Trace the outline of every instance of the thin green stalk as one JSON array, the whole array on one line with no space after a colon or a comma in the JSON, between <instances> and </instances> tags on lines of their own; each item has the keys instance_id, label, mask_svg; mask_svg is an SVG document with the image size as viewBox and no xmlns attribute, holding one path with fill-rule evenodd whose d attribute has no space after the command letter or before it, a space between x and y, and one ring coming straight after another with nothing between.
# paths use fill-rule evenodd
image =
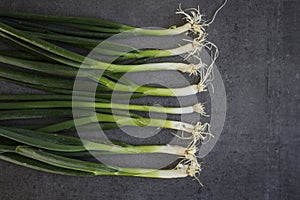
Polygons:
<instances>
[{"instance_id":1,"label":"thin green stalk","mask_svg":"<svg viewBox=\"0 0 300 200\"><path fill-rule=\"evenodd\" d=\"M23 43L15 39L1 32L0 33L0 40L8 46L12 48L13 49L17 49L16 51L17 53L13 55L12 57L26 59L19 56L18 52L26 52L24 53L29 54L37 58L36 59L32 59L36 61L46 60L47 62L54 63L59 63L47 56L43 55L43 51L42 53L37 50L33 49L29 46L25 46L20 43ZM10 56L12 55L7 55L7 52L6 50L6 54L2 54L8 56ZM29 59L28 59L26 60L31 60Z\"/></svg>"},{"instance_id":2,"label":"thin green stalk","mask_svg":"<svg viewBox=\"0 0 300 200\"><path fill-rule=\"evenodd\" d=\"M17 50L0 50L0 55L8 56L16 58L24 59L26 60L39 61L43 60L43 58L39 57L36 55L29 54L28 52Z\"/></svg>"},{"instance_id":3,"label":"thin green stalk","mask_svg":"<svg viewBox=\"0 0 300 200\"><path fill-rule=\"evenodd\" d=\"M142 93L146 95L159 96L185 96L195 94L199 92L204 91L204 88L202 84L200 85L192 85L187 87L181 88L157 88L145 87L143 86L138 88L134 87L135 86L130 87L120 84L118 84L109 80L102 76L101 80L102 84L111 89L126 92L133 92L133 91ZM136 71L140 71L145 67L149 70L153 70L168 69L168 63L154 63L154 64L132 65L117 65L111 64L108 68L109 71L112 67L114 72L122 72L130 70ZM193 66L181 63L171 63L172 67L179 68L177 67L182 68L184 64L184 71L186 70L186 66L188 66L193 70L195 70ZM62 52L67 50L62 49Z\"/></svg>"},{"instance_id":4,"label":"thin green stalk","mask_svg":"<svg viewBox=\"0 0 300 200\"><path fill-rule=\"evenodd\" d=\"M27 82L22 80L23 79L19 80L18 81L6 78L0 76L0 80L1 80L12 83L22 86L31 88L39 90L53 93L57 94L72 95L87 97L89 97L90 98L95 96L96 99L102 99L102 101L110 102L109 101L108 99L111 99L112 95L113 94L107 93L109 94L103 93L96 93L96 94L88 92L82 91L76 91L76 94L74 94L74 90L69 90L57 88L53 88L45 86L33 84ZM123 100L121 99L135 98L139 98L144 96L143 94L135 93L133 94L114 94L114 98Z\"/></svg>"},{"instance_id":5,"label":"thin green stalk","mask_svg":"<svg viewBox=\"0 0 300 200\"><path fill-rule=\"evenodd\" d=\"M139 87L132 82L129 82L129 80L124 80L131 86L117 83L109 79L104 76L102 76L99 80L101 84L98 87L100 91L116 90L124 92L134 92L141 93L148 96L186 96L196 94L204 90L202 85L191 85L186 87L180 88L156 88L144 86ZM1 62L14 65L28 69L36 70L40 72L44 72L53 74L72 75L74 76L75 70L69 70L68 67L61 66L56 64L46 63L45 64L41 62L24 60L0 55ZM24 83L26 79L31 84L46 86L48 87L49 83L54 88L58 88L58 85L55 83L66 82L68 80L61 80L57 78L52 78L58 81L49 81L48 79L42 78L37 75L34 76L33 74L24 72L17 72L13 73L11 69L6 69L0 73L0 76L12 79L17 81L17 80L22 80ZM93 74L91 72L83 73L83 75L80 71L79 75L93 78ZM60 83L61 87L65 87L73 83ZM18 75L26 77L27 78L23 80L18 77L17 79L14 77ZM89 87L89 83L86 81L85 86L86 89L92 88L94 87ZM70 88L59 88L62 89L72 89ZM112 74L109 74L110 77ZM2 74L5 73L5 75ZM8 77L5 76L8 75Z\"/></svg>"},{"instance_id":6,"label":"thin green stalk","mask_svg":"<svg viewBox=\"0 0 300 200\"><path fill-rule=\"evenodd\" d=\"M188 176L188 174L185 167L180 169L166 170L151 169L131 168L123 168L110 166L102 164L94 163L86 161L82 161L53 154L40 150L28 147L23 146L19 146L16 148L16 152L24 156L59 167L76 170L88 172L93 173L96 175L114 175L129 176L133 176L153 178L175 178L184 177Z\"/></svg>"},{"instance_id":7,"label":"thin green stalk","mask_svg":"<svg viewBox=\"0 0 300 200\"><path fill-rule=\"evenodd\" d=\"M35 108L25 109L16 109L11 107L10 110L0 109L0 120L24 119L29 119L48 118L52 118L73 117L77 118L77 114L73 112L74 111L70 108L59 108L61 109L51 108L47 109L43 108L33 109ZM110 114L114 113L112 114L123 116L135 118L139 118L142 117L136 114L120 110L113 109L115 110L113 111L110 109L96 109L96 113ZM76 111L81 113L78 117L89 116L93 115L95 112L91 110L87 109L83 109L77 108ZM113 125L108 123L107 125L111 126ZM25 102L19 102L22 103L27 103Z\"/></svg>"},{"instance_id":8,"label":"thin green stalk","mask_svg":"<svg viewBox=\"0 0 300 200\"><path fill-rule=\"evenodd\" d=\"M57 41L65 43L74 44L86 47L86 48L91 49L101 44L101 48L103 48L120 52L134 52L138 54L139 50L131 46L120 43L104 41L101 40L89 39L79 37L71 36L67 36L60 34L38 33L40 32L23 31L26 33L44 39L52 40L53 41Z\"/></svg>"},{"instance_id":9,"label":"thin green stalk","mask_svg":"<svg viewBox=\"0 0 300 200\"><path fill-rule=\"evenodd\" d=\"M3 145L1 142L0 147L0 154L5 153L9 153L7 152L11 153L14 153L15 151L16 146L7 145Z\"/></svg>"},{"instance_id":10,"label":"thin green stalk","mask_svg":"<svg viewBox=\"0 0 300 200\"><path fill-rule=\"evenodd\" d=\"M51 22L57 23L59 22L75 24L92 25L102 27L106 27L112 29L121 29L126 30L134 28L132 27L115 22L107 20L101 19L85 18L81 17L63 16L59 16L43 15L39 14L23 13L19 12L15 13L11 12L1 12L0 15L2 17L7 17L17 19L24 19L32 21Z\"/></svg>"},{"instance_id":11,"label":"thin green stalk","mask_svg":"<svg viewBox=\"0 0 300 200\"><path fill-rule=\"evenodd\" d=\"M38 71L36 72L46 73L54 75L65 76L69 76L75 79L78 71L71 68L56 64L48 63L33 61L26 60L5 56L0 55L0 62L31 70ZM24 82L26 81L31 84L39 85L56 88L65 89L73 89L74 81L75 80L57 78L52 76L44 75L41 77L37 74L27 73L29 72L23 72L17 71L13 72L12 69L4 69L0 72L0 76L15 80L22 80L19 78L24 77L22 81ZM77 84L84 85L84 89L87 93L90 88L94 88L94 83L86 81L81 80L77 80ZM101 84L97 84L97 92L111 91L112 90ZM111 81L105 77L100 78L100 82L106 84L114 81ZM78 76L86 77L85 74L80 73ZM91 72L87 73L91 75Z\"/></svg>"},{"instance_id":12,"label":"thin green stalk","mask_svg":"<svg viewBox=\"0 0 300 200\"><path fill-rule=\"evenodd\" d=\"M78 28L85 30L90 30L95 27L105 27L109 29L105 30L94 30L92 31L105 32L111 32L115 33L116 31L110 29L116 29L120 32L129 31L132 33L144 35L153 35L157 36L170 35L176 35L188 32L194 28L190 23L188 23L178 27L174 26L168 29L164 29L154 30L149 29L137 28L101 19L96 19L80 17L58 16L40 15L36 14L22 13L14 13L0 12L0 16L18 19L34 21L47 22L47 23L52 22L57 24L62 23L65 25L68 24L72 25L76 23ZM83 25L85 26L78 26Z\"/></svg>"},{"instance_id":13,"label":"thin green stalk","mask_svg":"<svg viewBox=\"0 0 300 200\"><path fill-rule=\"evenodd\" d=\"M9 26L5 24L0 22L0 31L11 36L16 37L21 40L42 49L52 53L63 57L71 60L77 62L83 63L83 62L87 63L87 66L80 66L83 67L107 70L115 72L135 72L146 71L169 70L177 70L189 73L193 73L195 69L195 66L189 64L181 63L153 63L138 65L122 65L110 64L103 62L98 61L85 57L73 52L67 50L58 46L42 40L38 38L30 36Z\"/></svg>"},{"instance_id":14,"label":"thin green stalk","mask_svg":"<svg viewBox=\"0 0 300 200\"><path fill-rule=\"evenodd\" d=\"M18 81L16 80L5 78L0 76L0 80L1 80L12 83L22 86L31 88L39 90L53 93L58 94L63 94L72 95L73 93L73 91L72 90L68 90L56 88L47 87L45 86L28 83L27 81L19 80ZM91 97L93 96L93 94L86 92L77 91L76 94L77 95ZM111 95L109 93L108 95L104 94L104 96L97 94L96 95L96 96L98 99L100 95L102 99L106 97L110 99L111 97Z\"/></svg>"},{"instance_id":15,"label":"thin green stalk","mask_svg":"<svg viewBox=\"0 0 300 200\"><path fill-rule=\"evenodd\" d=\"M117 154L140 154L159 153L172 154L180 156L187 156L187 148L179 146L171 145L161 145L139 146L120 146L109 142L103 143L95 142L87 140L80 139L75 137L53 134L43 133L45 132L32 131L24 129L11 129L4 127L0 127L0 136L5 137L18 142L35 147L39 148L53 151L66 152L71 152L94 151L104 151L111 152Z\"/></svg>"},{"instance_id":16,"label":"thin green stalk","mask_svg":"<svg viewBox=\"0 0 300 200\"><path fill-rule=\"evenodd\" d=\"M129 104L111 103L107 103L76 101L28 101L26 102L10 102L6 103L0 102L0 110L14 109L18 109L41 108L96 108L113 109L128 110L132 110L150 112L156 112L170 114L187 114L195 112L200 113L204 113L204 108L202 104L197 104L193 106L181 107L169 107L151 106L141 105Z\"/></svg>"},{"instance_id":17,"label":"thin green stalk","mask_svg":"<svg viewBox=\"0 0 300 200\"><path fill-rule=\"evenodd\" d=\"M95 38L100 39L98 38L105 39L111 37L115 34L113 33L105 33L99 32L101 33L96 32L92 32L73 30L62 28L58 28L50 26L48 25L50 24L40 24L22 21L18 21L16 25L15 26L20 28L24 30L30 31L32 27L33 28L35 29L37 28L48 31L56 33L69 35L74 36L86 37L91 38ZM6 23L8 23L8 21L4 20L0 20ZM14 24L10 24L13 26L14 26Z\"/></svg>"},{"instance_id":18,"label":"thin green stalk","mask_svg":"<svg viewBox=\"0 0 300 200\"><path fill-rule=\"evenodd\" d=\"M116 34L120 33L120 29L104 28L106 27L95 26L83 24L70 23L64 22L58 23L60 22L53 22L54 24L58 24L58 25L70 27L75 28L82 30L94 32L103 33L111 33Z\"/></svg>"},{"instance_id":19,"label":"thin green stalk","mask_svg":"<svg viewBox=\"0 0 300 200\"><path fill-rule=\"evenodd\" d=\"M1 94L0 97L0 101L68 101L74 99L74 100L83 101L94 101L91 98L82 96L61 95L57 94ZM98 102L103 102L103 99L95 98L95 101Z\"/></svg>"},{"instance_id":20,"label":"thin green stalk","mask_svg":"<svg viewBox=\"0 0 300 200\"><path fill-rule=\"evenodd\" d=\"M33 58L37 57L38 60L29 60L22 58L22 53L24 52L16 51L14 55L13 55L8 51L9 52L5 51L6 52L0 52L0 56L2 54L0 61L5 63L14 65L20 67L46 73L57 75L71 76L75 78L77 74L78 70L71 67L55 63L48 63L48 62L44 60L40 60L41 58L35 55L28 54L27 57L30 56ZM125 84L129 86L136 86L136 84L130 80L125 77L124 77L122 73L118 73L118 74L107 71L105 71L104 74L105 78L108 78L118 82L121 77L120 83ZM96 74L99 72L96 70L91 71L84 73L82 69L80 75L91 78L93 80L99 81L98 80L100 78L93 77L92 74ZM102 81L101 76L100 81L101 82L105 83L106 79ZM44 54L42 55L48 56L48 54ZM7 54L9 55L4 55ZM43 62L38 62L41 61Z\"/></svg>"},{"instance_id":21,"label":"thin green stalk","mask_svg":"<svg viewBox=\"0 0 300 200\"><path fill-rule=\"evenodd\" d=\"M13 140L11 140L7 138L4 137L0 137L0 143L1 145L12 146L16 146L22 144ZM3 151L6 149L1 149Z\"/></svg>"},{"instance_id":22,"label":"thin green stalk","mask_svg":"<svg viewBox=\"0 0 300 200\"><path fill-rule=\"evenodd\" d=\"M35 53L46 57L50 59L67 65L71 67L78 68L80 68L81 65L80 62L74 61L62 56L58 55L46 49L41 48L37 46L22 40L21 39L17 37L11 36L2 32L0 32L0 36L5 39L17 45L21 46L21 47L29 50L30 51ZM54 49L52 45L52 51L57 47L60 48L60 47L54 45ZM1 26L1 21L0 24Z\"/></svg>"},{"instance_id":23,"label":"thin green stalk","mask_svg":"<svg viewBox=\"0 0 300 200\"><path fill-rule=\"evenodd\" d=\"M64 79L44 74L37 74L24 71L21 71L9 68L4 67L0 67L0 77L17 81L21 80L23 82L35 85L38 85L48 87L61 89L68 90L73 90L74 80L68 79ZM93 92L88 90L91 88L89 87L94 86L94 83L86 81L81 80L77 80L79 85L80 83L85 86L87 87L85 89L84 87L84 92ZM112 91L106 87L99 84L98 85L96 93L101 92ZM28 66L25 64L20 63L23 67L34 68L29 64ZM9 63L9 61L0 60L0 62L5 62L11 64L15 62ZM3 59L3 56L0 55L0 59ZM26 61L29 62L34 62L32 61ZM50 67L49 72L51 69ZM46 65L45 68L46 70Z\"/></svg>"},{"instance_id":24,"label":"thin green stalk","mask_svg":"<svg viewBox=\"0 0 300 200\"><path fill-rule=\"evenodd\" d=\"M48 39L61 42L74 44L99 53L106 55L120 56L126 59L150 58L155 58L173 56L180 55L188 53L196 52L197 48L196 44L189 43L179 47L171 49L167 49L163 50L162 49L146 50L138 50L132 47L123 44L117 43L107 42L103 42L95 40L80 38L79 37L65 36L57 34L50 34L31 32L25 32L43 39ZM100 48L94 48L99 45L101 45Z\"/></svg>"},{"instance_id":25,"label":"thin green stalk","mask_svg":"<svg viewBox=\"0 0 300 200\"><path fill-rule=\"evenodd\" d=\"M144 86L136 87L127 87L123 85L111 82L106 85L107 87L112 89L113 90L121 91L126 92L135 92L140 93L146 96L165 96L176 97L193 95L201 92L206 91L206 86L203 80L199 80L201 81L197 84L195 84L187 86L180 88L157 88Z\"/></svg>"},{"instance_id":26,"label":"thin green stalk","mask_svg":"<svg viewBox=\"0 0 300 200\"><path fill-rule=\"evenodd\" d=\"M102 84L111 89L116 90L127 92L133 92L133 91L142 93L146 95L161 96L185 96L195 94L204 90L205 87L202 84L198 85L192 85L187 87L181 88L160 88L140 87L137 89L134 87L130 87L120 84L118 84L102 77L101 80L103 82ZM165 70L172 69L176 70L180 68L182 71L187 72L190 70L195 70L195 66L185 64L181 63L156 63L152 64L134 65L120 65L110 64L107 69L116 72L123 72L128 71L132 72L137 71L144 71L144 67L148 70ZM38 38L32 38L18 31L8 27L9 28L5 31L19 37L32 44L32 42L35 41L34 44L38 44L39 47L47 47L47 50L51 50L51 52L55 52L61 55L67 56L69 58L75 58L80 60L83 59L79 55L56 46L50 43L46 43L45 41L39 40L35 40ZM102 66L104 66L102 61L101 63L95 61L97 66L99 64ZM3 28L7 28L5 24ZM31 39L34 41L29 40ZM59 49L59 51L56 50Z\"/></svg>"},{"instance_id":27,"label":"thin green stalk","mask_svg":"<svg viewBox=\"0 0 300 200\"><path fill-rule=\"evenodd\" d=\"M89 176L87 177L95 176L95 174L93 173L76 170L66 169L68 168L63 168L48 164L47 163L38 161L18 154L9 152L10 153L0 153L0 159L8 162L13 163L18 165L36 170L52 173L63 175L74 176Z\"/></svg>"},{"instance_id":28,"label":"thin green stalk","mask_svg":"<svg viewBox=\"0 0 300 200\"><path fill-rule=\"evenodd\" d=\"M0 54L0 62L7 64L13 65L18 67L43 73L45 73L57 76L68 76L74 79L78 77L85 78L90 78L90 79L98 82L98 79L100 83L96 86L98 86L97 91L112 91L103 85L112 85L108 83L115 83L111 79L118 81L121 76L122 79L118 85L126 84L126 87L138 87L135 83L126 78L121 75L116 74L112 73L106 73L99 79L97 76L98 71L95 70L91 71L87 71L85 72L81 71L78 75L78 70L64 65L57 64L37 61L33 61L27 60L6 56ZM80 80L84 86L84 90L88 90L89 88L93 88L94 84L89 82ZM65 80L69 81L72 86L74 81L70 82L72 80ZM62 84L65 85L65 83Z\"/></svg>"},{"instance_id":29,"label":"thin green stalk","mask_svg":"<svg viewBox=\"0 0 300 200\"><path fill-rule=\"evenodd\" d=\"M34 61L17 58L12 57L3 55L0 55L0 62L16 66L27 69L45 73L50 74L58 75L63 76L76 77L78 70L62 65L58 64L50 63L48 63L44 61Z\"/></svg>"},{"instance_id":30,"label":"thin green stalk","mask_svg":"<svg viewBox=\"0 0 300 200\"><path fill-rule=\"evenodd\" d=\"M195 44L189 43L183 46L176 48L163 50L159 49L151 50L137 50L137 49L124 44L110 42L98 40L89 39L83 38L52 33L44 33L29 31L25 31L25 33L44 39L68 43L96 52L106 55L119 56L124 59L152 58L166 57L179 55L194 52L197 48ZM22 25L18 24L13 26L22 29ZM95 48L96 46L100 45L101 43L101 48ZM28 27L24 30L31 30Z\"/></svg>"},{"instance_id":31,"label":"thin green stalk","mask_svg":"<svg viewBox=\"0 0 300 200\"><path fill-rule=\"evenodd\" d=\"M107 130L118 129L119 127L116 123L108 122L104 122L102 123L98 123L97 126L97 128L100 124L101 130ZM95 128L95 124L89 124L81 126L80 127L80 131L85 132L91 132L96 131ZM62 132L68 132L66 133L72 132L76 132L77 130L77 128L75 127L71 127L71 128L63 130ZM47 126L48 125L43 125L45 126L34 127L30 127L27 129L33 130L37 130ZM22 128L21 126L20 128Z\"/></svg>"},{"instance_id":32,"label":"thin green stalk","mask_svg":"<svg viewBox=\"0 0 300 200\"><path fill-rule=\"evenodd\" d=\"M58 123L45 127L38 129L39 131L50 132L57 132L62 130L69 129L75 126L78 126L96 122L113 122L119 125L120 126L134 126L141 127L145 126L156 127L166 128L176 130L188 132L194 135L202 134L202 129L199 133L198 130L199 127L188 123L177 121L159 119L141 118L143 117L138 118L134 118L105 114L98 113L92 116L79 118L78 119L70 120Z\"/></svg>"},{"instance_id":33,"label":"thin green stalk","mask_svg":"<svg viewBox=\"0 0 300 200\"><path fill-rule=\"evenodd\" d=\"M59 118L72 117L72 110L68 109L26 109L22 110L12 110L0 111L0 120L6 120L25 119L33 119L52 118ZM82 111L82 116L84 116L84 113L89 111Z\"/></svg>"},{"instance_id":34,"label":"thin green stalk","mask_svg":"<svg viewBox=\"0 0 300 200\"><path fill-rule=\"evenodd\" d=\"M25 60L15 58L15 59L7 57L4 57L2 62L6 62L21 67L23 67L36 70L36 71L40 71L55 74L60 73L65 70L67 71L62 73L69 76L74 75L74 69L68 69L68 67L56 64L58 66L54 67L53 68L54 64L49 63L48 67L57 69L60 71L56 72L55 70L50 71L50 70L44 67L42 62L27 61ZM125 77L122 77L122 74L118 75L114 73L108 71L104 72L104 76L103 76L99 79L97 75L97 71L87 71L81 70L79 75L88 77L89 78L98 82L99 80L101 84L106 84L110 83L109 85L113 84L115 83L107 78L108 77L114 80L119 80L120 76L123 79L120 81L120 85L122 84L126 84L128 88L128 86L136 87L138 85L136 85L131 81ZM69 66L79 68L80 64L63 58L57 57L59 56L49 54L49 52L43 52L43 50L36 49L35 47L28 45L25 44L6 35L1 35L4 37L18 44L19 45L41 54L42 55L63 63ZM61 66L62 69L58 69Z\"/></svg>"},{"instance_id":35,"label":"thin green stalk","mask_svg":"<svg viewBox=\"0 0 300 200\"><path fill-rule=\"evenodd\" d=\"M30 73L23 71L18 71L10 68L2 67L0 69L0 76L4 78L11 79L17 81L22 80L22 82L26 82L26 83L38 85L55 88L72 90L73 88L73 81L65 79L58 78L45 75Z\"/></svg>"},{"instance_id":36,"label":"thin green stalk","mask_svg":"<svg viewBox=\"0 0 300 200\"><path fill-rule=\"evenodd\" d=\"M73 158L92 158L104 156L108 156L115 155L115 154L111 152L97 151L91 151L75 152L56 152L50 151L50 153L51 153L62 156Z\"/></svg>"}]
</instances>

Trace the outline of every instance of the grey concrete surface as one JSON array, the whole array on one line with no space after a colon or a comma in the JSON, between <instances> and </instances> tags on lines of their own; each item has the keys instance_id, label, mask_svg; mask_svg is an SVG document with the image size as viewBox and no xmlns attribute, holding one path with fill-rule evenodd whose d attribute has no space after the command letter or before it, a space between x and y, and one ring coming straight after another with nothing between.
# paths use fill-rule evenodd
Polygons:
<instances>
[{"instance_id":1,"label":"grey concrete surface","mask_svg":"<svg viewBox=\"0 0 300 200\"><path fill-rule=\"evenodd\" d=\"M219 14L209 29L209 38L220 47L220 56L217 63L223 77L227 93L228 107L225 128L217 144L211 153L204 158L204 168L200 178L204 185L201 189L197 183L189 178L183 179L166 180L120 177L107 177L85 178L67 177L39 172L0 161L0 199L4 200L25 199L84 199L127 199L149 200L153 199L222 200L262 199L269 200L293 200L300 199L300 173L299 169L300 161L299 152L300 148L299 125L299 79L300 75L299 68L299 13L300 5L299 1L279 0L235 0L231 0ZM182 24L180 17L173 15L181 1L173 0L158 1L134 0L129 1L106 0L65 1L1 0L0 9L8 11L22 11L60 15L74 15L92 17L106 18L136 26L154 26L167 27L174 24ZM200 4L204 13L209 17L222 1L200 0L202 1L187 0L182 2L184 7L194 7ZM22 92L22 88L1 82L0 91L8 91L8 88Z\"/></svg>"}]
</instances>

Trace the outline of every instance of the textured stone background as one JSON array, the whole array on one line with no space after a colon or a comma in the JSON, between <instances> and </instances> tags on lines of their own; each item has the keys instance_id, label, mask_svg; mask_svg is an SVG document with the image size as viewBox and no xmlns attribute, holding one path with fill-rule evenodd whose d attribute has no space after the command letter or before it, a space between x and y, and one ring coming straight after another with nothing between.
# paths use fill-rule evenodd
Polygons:
<instances>
[{"instance_id":1,"label":"textured stone background","mask_svg":"<svg viewBox=\"0 0 300 200\"><path fill-rule=\"evenodd\" d=\"M188 178L184 179L165 180L118 177L107 177L85 178L67 177L34 171L0 161L0 199L6 200L11 199L136 199L185 199L189 200L200 199L208 199L212 200L223 199L260 199L271 200L300 199L300 173L299 169L300 161L299 152L300 148L299 125L299 50L299 14L300 5L299 1L262 0L231 0L220 13L209 29L210 39L218 45L221 53L217 62L225 83L228 101L228 106L226 124L220 139L211 153L204 158L205 166L201 178L205 186L201 189L196 182ZM126 1L108 0L42 1L1 0L0 9L8 11L24 11L57 15L73 15L104 18L126 23L135 26L154 26L167 27L174 24L181 24L180 17L173 15L180 1L173 0L157 1L136 0ZM194 7L200 4L203 12L210 16L222 1L203 0L199 1L188 0L182 2L184 7ZM0 81L0 91L14 90L21 92L25 89Z\"/></svg>"}]
</instances>

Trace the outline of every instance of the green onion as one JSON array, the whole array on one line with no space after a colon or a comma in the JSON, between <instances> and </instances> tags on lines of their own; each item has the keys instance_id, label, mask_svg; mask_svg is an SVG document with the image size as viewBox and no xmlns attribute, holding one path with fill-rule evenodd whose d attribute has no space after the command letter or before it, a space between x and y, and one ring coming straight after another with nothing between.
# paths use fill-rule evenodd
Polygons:
<instances>
[{"instance_id":1,"label":"green onion","mask_svg":"<svg viewBox=\"0 0 300 200\"><path fill-rule=\"evenodd\" d=\"M22 129L0 127L0 136L5 137L18 142L28 145L48 150L63 152L71 152L94 151L105 151L117 154L140 154L159 153L172 154L181 156L185 157L189 157L193 154L195 150L191 148L189 149L184 147L172 145L161 145L139 146L120 146L115 144L109 143L103 143L95 142L87 140L82 140L75 137L59 135L55 134L56 135L41 132Z\"/></svg>"},{"instance_id":2,"label":"green onion","mask_svg":"<svg viewBox=\"0 0 300 200\"><path fill-rule=\"evenodd\" d=\"M0 68L0 79L9 82L45 91L51 93L46 95L6 95L0 96L0 120L25 119L57 119L58 122L35 126L22 124L28 128L0 127L0 159L31 168L59 174L81 176L111 175L132 176L155 178L175 178L191 176L198 180L196 176L201 170L200 166L195 155L197 151L197 144L210 134L210 125L206 123L193 124L186 122L166 119L148 118L132 113L131 111L154 112L169 114L189 114L194 112L206 116L203 104L199 103L193 106L177 107L164 107L112 102L111 98L122 99L137 98L147 96L168 96L175 97L193 95L207 90L207 82L212 79L212 67L218 54L218 50L214 44L206 40L205 28L211 24L215 17L209 22L203 20L199 9L191 9L184 11L179 7L177 14L183 15L187 23L179 27L174 26L168 29L157 30L138 28L107 20L73 17L39 15L33 14L0 12L0 38L17 50L0 51L0 62L6 64ZM113 141L85 139L57 134L57 132L73 130L79 128L84 131L95 131L93 125L99 125L105 130L124 126L143 127L148 126L182 131L182 136L176 136L182 139L190 139L191 143L186 147L175 145L142 145L136 146ZM92 155L109 156L117 154L153 154L155 153L170 154L182 159L174 169L125 168L81 160ZM103 42L100 49L95 49L96 58L87 57L83 54L93 49L104 39L119 33L125 33L126 37L137 35L170 36L185 33L192 33L196 35L195 41L188 41L185 45L171 49L139 49L123 44L112 42ZM177 88L161 88L138 85L122 75L128 72L166 71L165 70L179 71L185 73L200 75L200 83ZM192 56L199 58L199 64L192 64L181 62L144 63L150 59L173 56L186 54L185 60ZM209 66L203 64L199 55L204 48L209 50L213 57ZM68 47L79 47L84 53L77 53L68 49ZM113 63L107 63L105 59L117 57ZM187 133L190 137L184 137L183 133ZM78 113L71 111L77 109Z\"/></svg>"},{"instance_id":3,"label":"green onion","mask_svg":"<svg viewBox=\"0 0 300 200\"><path fill-rule=\"evenodd\" d=\"M108 70L115 72L134 72L147 71L168 70L176 70L188 73L193 73L197 72L198 67L194 65L190 64L180 63L153 63L138 65L122 65L110 64L103 62L97 61L80 55L62 48L50 43L34 37L28 35L9 26L5 24L0 22L0 30L3 34L2 33L2 37L10 38L10 37L15 37L22 41L32 45L36 48L40 48L45 51L45 50L52 53L73 61L74 62L87 62L88 65L82 66L83 68ZM75 63L72 67L79 67ZM7 36L3 35L7 34Z\"/></svg>"},{"instance_id":4,"label":"green onion","mask_svg":"<svg viewBox=\"0 0 300 200\"><path fill-rule=\"evenodd\" d=\"M165 107L153 106L137 105L131 104L109 103L105 103L77 101L32 101L32 102L29 101L25 102L20 102L4 103L0 102L0 110L15 109L41 108L104 108L126 110L131 110L151 112L156 112L170 114L187 114L195 112L205 115L203 104L199 103L193 106L181 107L178 108L174 107Z\"/></svg>"},{"instance_id":5,"label":"green onion","mask_svg":"<svg viewBox=\"0 0 300 200\"><path fill-rule=\"evenodd\" d=\"M84 48L90 50L106 55L119 56L126 59L152 58L166 57L180 55L187 54L191 56L195 54L201 50L201 45L195 42L193 43L188 43L182 46L172 49L165 49L143 50L138 50L132 47L126 46L124 44L108 42L106 41L103 42L99 40L84 39L79 37L66 36L57 34L50 34L31 32L25 32L40 38L63 42L66 43L70 43ZM99 45L101 45L101 48L94 48Z\"/></svg>"},{"instance_id":6,"label":"green onion","mask_svg":"<svg viewBox=\"0 0 300 200\"><path fill-rule=\"evenodd\" d=\"M118 23L106 20L101 19L97 19L78 17L57 16L41 15L25 13L9 13L1 12L0 15L2 17L7 17L17 19L24 19L32 21L37 21L49 23L61 24L65 25L66 24L72 27L78 28L84 30L90 30L97 31L98 34L103 33L114 33L128 31L132 33L144 35L154 35L158 36L169 35L176 35L184 33L190 31L198 31L200 26L199 22L195 21L193 22L191 21L184 25L179 27L172 26L170 29L156 30L152 30L140 28L136 28ZM198 18L195 15L194 18ZM103 27L107 29L103 29ZM76 33L70 33L75 34Z\"/></svg>"},{"instance_id":7,"label":"green onion","mask_svg":"<svg viewBox=\"0 0 300 200\"><path fill-rule=\"evenodd\" d=\"M197 84L181 88L155 88L144 86L138 86L131 82L130 81L131 87L127 85L121 84L114 82L103 76L99 80L101 84L97 85L100 90L101 91L116 90L124 92L135 92L140 93L144 95L151 96L186 96L196 94L199 92L205 91L205 80L203 79ZM65 80L61 80L57 78L49 77L44 76L43 79L37 75L36 76L30 73L13 71L10 69L3 69L0 74L0 76L11 79L16 80L22 80L22 82L26 82L31 84L62 89L68 89L72 89L73 86L71 81ZM0 61L5 63L28 69L36 70L40 72L44 72L52 74L69 75L75 76L76 71L70 70L64 66L60 66L56 64L46 63L36 61L32 61L9 57L0 55ZM90 77L94 79L92 72L87 72L82 74L82 76ZM87 89L90 88L88 82L83 82ZM163 63L156 63L159 64L163 67ZM19 77L24 77L23 80ZM69 88L64 87L69 86ZM57 86L62 85L59 87Z\"/></svg>"},{"instance_id":8,"label":"green onion","mask_svg":"<svg viewBox=\"0 0 300 200\"><path fill-rule=\"evenodd\" d=\"M79 118L58 123L38 129L38 131L49 132L56 132L72 128L72 127L84 125L97 122L112 122L117 124L120 126L132 126L141 127L145 126L165 128L170 129L177 130L185 132L190 133L192 138L196 140L204 140L206 135L210 135L210 128L207 123L203 124L199 122L195 125L184 122L168 120L148 118L138 117L140 118L129 118L131 117L113 115L107 114L97 113L91 116Z\"/></svg>"},{"instance_id":9,"label":"green onion","mask_svg":"<svg viewBox=\"0 0 300 200\"><path fill-rule=\"evenodd\" d=\"M175 169L169 170L150 169L134 168L124 168L116 167L85 161L78 160L57 155L45 152L45 151L24 146L19 146L16 148L16 152L23 156L43 162L52 165L59 167L75 170L87 172L92 173L96 175L114 175L129 176L133 176L153 178L176 178L187 177L188 175L193 176L200 171L200 168L194 164L189 165L185 165L179 164Z\"/></svg>"}]
</instances>

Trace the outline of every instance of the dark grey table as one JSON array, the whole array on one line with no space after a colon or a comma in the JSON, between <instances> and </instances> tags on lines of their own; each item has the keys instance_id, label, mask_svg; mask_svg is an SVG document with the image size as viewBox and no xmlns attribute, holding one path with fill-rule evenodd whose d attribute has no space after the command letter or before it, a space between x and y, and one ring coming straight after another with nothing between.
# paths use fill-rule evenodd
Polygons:
<instances>
[{"instance_id":1,"label":"dark grey table","mask_svg":"<svg viewBox=\"0 0 300 200\"><path fill-rule=\"evenodd\" d=\"M285 0L253 0L249 1L239 0L231 0L220 13L209 29L209 38L219 46L221 54L217 62L223 78L227 92L228 106L225 128L216 146L210 154L204 158L205 166L201 176L204 187L200 188L196 182L188 178L184 179L165 180L118 177L107 177L85 178L67 177L39 172L14 165L1 161L0 182L0 199L6 200L11 199L125 199L208 199L212 200L219 199L260 199L271 200L300 199L300 158L298 154L300 149L299 124L299 49L299 17L300 2ZM182 24L180 18L174 14L180 2L175 0L157 1L129 1L106 0L65 1L1 0L0 9L10 11L23 11L59 15L73 15L106 18L136 26L152 26L167 27L174 24ZM204 13L211 17L213 11L223 2L207 0L197 1L182 1L184 7L194 7L200 4ZM1 82L0 89L3 92L11 90L22 92L23 88Z\"/></svg>"}]
</instances>

